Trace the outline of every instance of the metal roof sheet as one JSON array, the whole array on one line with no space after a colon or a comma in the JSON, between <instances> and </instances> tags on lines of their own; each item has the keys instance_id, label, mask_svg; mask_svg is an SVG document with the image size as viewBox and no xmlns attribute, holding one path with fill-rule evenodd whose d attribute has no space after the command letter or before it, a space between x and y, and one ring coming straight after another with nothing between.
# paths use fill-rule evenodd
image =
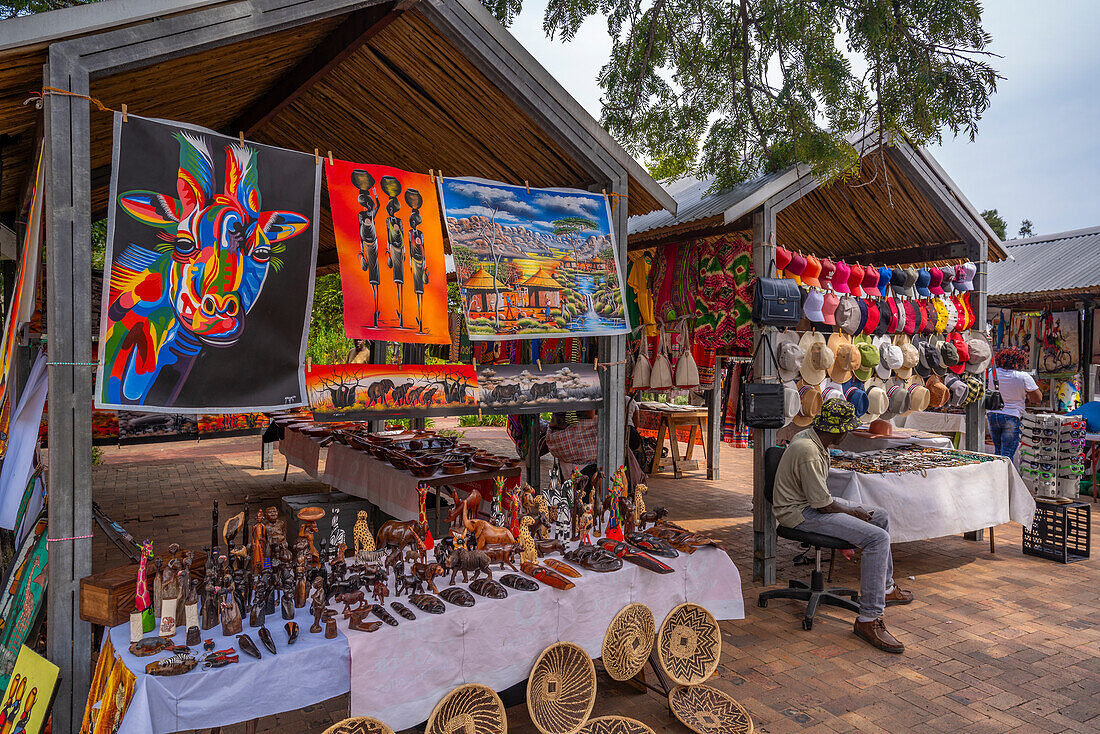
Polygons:
<instances>
[{"instance_id":1,"label":"metal roof sheet","mask_svg":"<svg viewBox=\"0 0 1100 734\"><path fill-rule=\"evenodd\" d=\"M637 235L647 231L679 225L723 215L728 208L748 197L785 172L784 171L766 174L738 185L732 188L706 195L714 179L701 179L689 176L664 185L665 189L676 200L676 214L665 211L657 211L631 217L628 221L628 235Z\"/></svg>"},{"instance_id":2,"label":"metal roof sheet","mask_svg":"<svg viewBox=\"0 0 1100 734\"><path fill-rule=\"evenodd\" d=\"M997 263L990 263L988 267L989 296L1037 293L1096 287L1100 287L1100 225L1094 227L1007 241L1004 248L1010 259Z\"/></svg>"}]
</instances>

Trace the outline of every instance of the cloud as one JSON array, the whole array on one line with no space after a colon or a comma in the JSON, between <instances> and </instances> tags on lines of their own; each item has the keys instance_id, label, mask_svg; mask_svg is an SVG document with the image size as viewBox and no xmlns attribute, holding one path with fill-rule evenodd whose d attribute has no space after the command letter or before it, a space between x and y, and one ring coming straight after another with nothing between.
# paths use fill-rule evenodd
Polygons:
<instances>
[{"instance_id":1,"label":"cloud","mask_svg":"<svg viewBox=\"0 0 1100 734\"><path fill-rule=\"evenodd\" d=\"M459 195L499 209L514 214L536 220L540 213L537 209L529 204L518 199L513 191L482 184L464 182L448 184L448 189Z\"/></svg>"},{"instance_id":2,"label":"cloud","mask_svg":"<svg viewBox=\"0 0 1100 734\"><path fill-rule=\"evenodd\" d=\"M485 206L477 205L473 205L459 209L448 209L446 214L450 217L459 218L466 218L474 216L480 216L488 218L493 218L493 211ZM503 210L496 211L495 222L502 224L512 224L528 226L532 226L534 223L528 219L515 216Z\"/></svg>"},{"instance_id":3,"label":"cloud","mask_svg":"<svg viewBox=\"0 0 1100 734\"><path fill-rule=\"evenodd\" d=\"M543 193L536 195L532 202L537 206L553 211L590 218L597 217L603 203L601 198L549 193Z\"/></svg>"}]
</instances>

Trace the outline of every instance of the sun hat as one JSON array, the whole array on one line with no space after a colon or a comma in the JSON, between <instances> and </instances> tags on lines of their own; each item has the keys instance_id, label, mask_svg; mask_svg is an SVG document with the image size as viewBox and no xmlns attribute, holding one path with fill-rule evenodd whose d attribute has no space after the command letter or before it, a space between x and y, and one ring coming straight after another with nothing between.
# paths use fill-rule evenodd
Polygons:
<instances>
[{"instance_id":1,"label":"sun hat","mask_svg":"<svg viewBox=\"0 0 1100 734\"><path fill-rule=\"evenodd\" d=\"M827 379L820 387L822 394L823 400L827 400L831 398L839 398L843 399L843 385L831 379Z\"/></svg>"},{"instance_id":2,"label":"sun hat","mask_svg":"<svg viewBox=\"0 0 1100 734\"><path fill-rule=\"evenodd\" d=\"M948 404L953 407L958 407L962 405L968 393L968 384L953 374L948 374L945 379L944 384L950 390L951 394L948 400Z\"/></svg>"},{"instance_id":3,"label":"sun hat","mask_svg":"<svg viewBox=\"0 0 1100 734\"><path fill-rule=\"evenodd\" d=\"M854 379L858 380L861 383L866 382L872 375L879 362L879 350L874 344L871 337L864 335L855 338L854 343L859 353L860 359L860 367L853 370Z\"/></svg>"},{"instance_id":4,"label":"sun hat","mask_svg":"<svg viewBox=\"0 0 1100 734\"><path fill-rule=\"evenodd\" d=\"M821 283L821 287L829 289L833 288L832 281L836 268L835 262L823 257L820 261L821 269L821 273L819 277L819 282Z\"/></svg>"},{"instance_id":5,"label":"sun hat","mask_svg":"<svg viewBox=\"0 0 1100 734\"><path fill-rule=\"evenodd\" d=\"M850 334L855 334L858 330L860 319L860 312L857 305L857 300L849 297L841 298L835 312L835 317L836 325L844 332Z\"/></svg>"},{"instance_id":6,"label":"sun hat","mask_svg":"<svg viewBox=\"0 0 1100 734\"><path fill-rule=\"evenodd\" d=\"M966 338L969 354L965 369L969 373L982 374L989 366L992 359L992 349L983 332L969 332Z\"/></svg>"},{"instance_id":7,"label":"sun hat","mask_svg":"<svg viewBox=\"0 0 1100 734\"><path fill-rule=\"evenodd\" d=\"M790 423L799 412L801 405L801 401L798 389L788 385L784 387L784 409L785 423Z\"/></svg>"},{"instance_id":8,"label":"sun hat","mask_svg":"<svg viewBox=\"0 0 1100 734\"><path fill-rule=\"evenodd\" d=\"M803 350L805 356L801 367L800 373L807 384L816 385L825 379L827 372L833 365L835 357L832 351L827 346L823 335L815 332L804 332L798 344Z\"/></svg>"},{"instance_id":9,"label":"sun hat","mask_svg":"<svg viewBox=\"0 0 1100 734\"><path fill-rule=\"evenodd\" d=\"M862 289L862 284L864 272L864 268L857 263L849 266L848 286L851 294L857 297L863 296Z\"/></svg>"},{"instance_id":10,"label":"sun hat","mask_svg":"<svg viewBox=\"0 0 1100 734\"><path fill-rule=\"evenodd\" d=\"M902 355L902 361L901 366L894 369L895 374L902 379L908 379L912 374L914 369L919 363L919 351L907 335L900 335L895 339L894 344L900 348Z\"/></svg>"},{"instance_id":11,"label":"sun hat","mask_svg":"<svg viewBox=\"0 0 1100 734\"><path fill-rule=\"evenodd\" d=\"M986 390L983 379L973 374L965 371L958 376L959 380L966 384L967 389L967 393L961 404L963 406L972 404L984 397Z\"/></svg>"},{"instance_id":12,"label":"sun hat","mask_svg":"<svg viewBox=\"0 0 1100 734\"><path fill-rule=\"evenodd\" d=\"M821 410L813 420L813 426L816 430L827 433L837 434L846 433L858 427L858 423L853 406L846 401L841 399L832 398L823 402Z\"/></svg>"},{"instance_id":13,"label":"sun hat","mask_svg":"<svg viewBox=\"0 0 1100 734\"><path fill-rule=\"evenodd\" d=\"M959 374L963 372L969 359L969 345L959 332L952 332L949 337L948 342L953 345L956 351L958 360L957 364L948 366L953 373Z\"/></svg>"},{"instance_id":14,"label":"sun hat","mask_svg":"<svg viewBox=\"0 0 1100 734\"><path fill-rule=\"evenodd\" d=\"M930 394L928 389L924 385L922 381L917 383L908 385L906 389L909 394L907 409L904 414L908 415L915 412L922 412L928 409L930 402Z\"/></svg>"},{"instance_id":15,"label":"sun hat","mask_svg":"<svg viewBox=\"0 0 1100 734\"><path fill-rule=\"evenodd\" d=\"M929 285L931 278L931 274L927 268L921 268L917 270L918 276L915 285L916 292L920 297L927 298L931 296Z\"/></svg>"},{"instance_id":16,"label":"sun hat","mask_svg":"<svg viewBox=\"0 0 1100 734\"><path fill-rule=\"evenodd\" d=\"M887 410L880 416L884 419L890 419L905 412L908 407L909 394L904 384L893 384L886 389L888 400L888 405Z\"/></svg>"},{"instance_id":17,"label":"sun hat","mask_svg":"<svg viewBox=\"0 0 1100 734\"><path fill-rule=\"evenodd\" d=\"M835 271L831 281L833 288L836 292L846 294L851 292L848 285L848 280L850 273L850 268L848 264L838 259L835 264Z\"/></svg>"},{"instance_id":18,"label":"sun hat","mask_svg":"<svg viewBox=\"0 0 1100 734\"><path fill-rule=\"evenodd\" d=\"M829 370L829 377L839 383L843 383L851 378L853 370L858 369L861 365L859 352L852 342L850 337L846 333L836 332L829 336L828 345L834 355L834 361L832 366Z\"/></svg>"},{"instance_id":19,"label":"sun hat","mask_svg":"<svg viewBox=\"0 0 1100 734\"><path fill-rule=\"evenodd\" d=\"M865 417L868 422L876 419L888 410L889 400L886 390L885 384L877 378L873 378L866 384L865 389L868 400L868 406L867 413Z\"/></svg>"},{"instance_id":20,"label":"sun hat","mask_svg":"<svg viewBox=\"0 0 1100 734\"><path fill-rule=\"evenodd\" d=\"M822 308L824 304L824 296L821 291L811 288L806 294L802 305L803 315L810 321L820 325L824 323L824 317L822 313Z\"/></svg>"},{"instance_id":21,"label":"sun hat","mask_svg":"<svg viewBox=\"0 0 1100 734\"><path fill-rule=\"evenodd\" d=\"M977 266L972 262L968 262L961 265L962 271L962 278L956 278L956 289L962 291L971 291L974 287L973 282L976 274Z\"/></svg>"},{"instance_id":22,"label":"sun hat","mask_svg":"<svg viewBox=\"0 0 1100 734\"><path fill-rule=\"evenodd\" d=\"M880 316L876 301L867 299L863 299L862 303L864 304L866 311L866 318L861 325L860 333L864 334L872 334L877 327ZM864 309L861 308L861 314Z\"/></svg>"},{"instance_id":23,"label":"sun hat","mask_svg":"<svg viewBox=\"0 0 1100 734\"><path fill-rule=\"evenodd\" d=\"M806 257L806 265L803 272L800 276L805 285L813 287L820 287L820 282L818 277L821 272L821 265L819 260L815 257L811 255Z\"/></svg>"},{"instance_id":24,"label":"sun hat","mask_svg":"<svg viewBox=\"0 0 1100 734\"><path fill-rule=\"evenodd\" d=\"M866 392L863 388L863 383L854 378L843 386L844 399L853 406L857 418L864 416L868 411L868 397Z\"/></svg>"},{"instance_id":25,"label":"sun hat","mask_svg":"<svg viewBox=\"0 0 1100 734\"><path fill-rule=\"evenodd\" d=\"M775 255L776 261L776 266L778 270L786 270L793 257L791 252L785 248L777 246Z\"/></svg>"},{"instance_id":26,"label":"sun hat","mask_svg":"<svg viewBox=\"0 0 1100 734\"><path fill-rule=\"evenodd\" d=\"M902 367L904 357L903 352L901 347L894 344L886 337L876 337L876 343L879 353L879 359L875 369L877 376L884 380L889 379L895 371Z\"/></svg>"},{"instance_id":27,"label":"sun hat","mask_svg":"<svg viewBox=\"0 0 1100 734\"><path fill-rule=\"evenodd\" d=\"M792 331L783 331L778 334L776 344L776 357L778 365L778 370L781 380L786 381L797 379L806 355L804 350L799 344L799 333Z\"/></svg>"},{"instance_id":28,"label":"sun hat","mask_svg":"<svg viewBox=\"0 0 1100 734\"><path fill-rule=\"evenodd\" d=\"M943 276L943 272L941 268L932 266L928 269L930 278L929 279L929 292L933 295L943 295L944 292L942 286Z\"/></svg>"},{"instance_id":29,"label":"sun hat","mask_svg":"<svg viewBox=\"0 0 1100 734\"><path fill-rule=\"evenodd\" d=\"M815 385L801 384L798 388L800 406L797 414L792 417L790 422L800 426L808 426L813 422L814 418L820 411L822 407L822 394L819 388Z\"/></svg>"},{"instance_id":30,"label":"sun hat","mask_svg":"<svg viewBox=\"0 0 1100 734\"><path fill-rule=\"evenodd\" d=\"M957 348L953 342L941 339L935 345L939 352L945 370L960 365L960 356ZM962 370L951 370L958 374Z\"/></svg>"},{"instance_id":31,"label":"sun hat","mask_svg":"<svg viewBox=\"0 0 1100 734\"><path fill-rule=\"evenodd\" d=\"M833 291L826 291L823 296L823 303L822 307L823 323L830 326L837 326L835 315L836 309L839 303L840 299Z\"/></svg>"},{"instance_id":32,"label":"sun hat","mask_svg":"<svg viewBox=\"0 0 1100 734\"><path fill-rule=\"evenodd\" d=\"M925 385L929 393L929 403L930 407L937 408L943 407L950 398L951 392L938 375L932 375L926 380Z\"/></svg>"},{"instance_id":33,"label":"sun hat","mask_svg":"<svg viewBox=\"0 0 1100 734\"><path fill-rule=\"evenodd\" d=\"M879 274L878 269L871 265L867 265L864 270L864 276L861 284L862 288L866 295L871 296L882 296L878 286L879 278Z\"/></svg>"},{"instance_id":34,"label":"sun hat","mask_svg":"<svg viewBox=\"0 0 1100 734\"><path fill-rule=\"evenodd\" d=\"M922 339L914 344L920 357L918 363L914 368L917 375L922 378L926 378L932 374L934 364L939 363L942 367L942 359L938 350Z\"/></svg>"}]
</instances>

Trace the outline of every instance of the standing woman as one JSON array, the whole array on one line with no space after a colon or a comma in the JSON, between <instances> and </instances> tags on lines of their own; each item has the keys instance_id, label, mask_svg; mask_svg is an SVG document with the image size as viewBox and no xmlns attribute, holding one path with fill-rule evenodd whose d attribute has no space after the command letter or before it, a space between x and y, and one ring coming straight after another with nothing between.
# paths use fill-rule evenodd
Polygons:
<instances>
[{"instance_id":1,"label":"standing woman","mask_svg":"<svg viewBox=\"0 0 1100 734\"><path fill-rule=\"evenodd\" d=\"M1025 412L1027 403L1036 404L1042 399L1042 394L1034 378L1027 372L1023 371L1027 360L1027 352L1021 348L1012 347L999 350L995 355L995 376L1004 402L1003 409L987 411L990 434L996 454L1012 458L1015 454L1019 445L1021 433L1020 429L1021 419ZM991 377L987 377L987 389L993 389L993 382Z\"/></svg>"}]
</instances>

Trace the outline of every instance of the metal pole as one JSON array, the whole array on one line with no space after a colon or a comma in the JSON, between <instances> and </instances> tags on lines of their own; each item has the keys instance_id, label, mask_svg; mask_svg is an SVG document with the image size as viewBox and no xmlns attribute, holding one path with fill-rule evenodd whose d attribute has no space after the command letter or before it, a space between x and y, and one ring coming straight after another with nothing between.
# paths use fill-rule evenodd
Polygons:
<instances>
[{"instance_id":1,"label":"metal pole","mask_svg":"<svg viewBox=\"0 0 1100 734\"><path fill-rule=\"evenodd\" d=\"M766 448L775 444L776 431L771 429L753 429L753 519L754 541L753 579L766 585L774 585L776 578L776 521L773 513L763 494L764 453ZM766 276L771 270L775 255L772 239L776 226L775 212L765 205L753 213L753 258L754 270L757 277ZM760 350L757 362L754 366L754 380L777 376L777 369L769 349L765 348ZM764 336L760 328L754 328L754 352L756 344Z\"/></svg>"},{"instance_id":2,"label":"metal pole","mask_svg":"<svg viewBox=\"0 0 1100 734\"><path fill-rule=\"evenodd\" d=\"M599 360L602 366L598 369L603 387L603 405L598 415L597 452L597 464L602 466L608 478L624 461L625 419L625 393L626 377L625 364L627 345L626 334L599 338ZM627 229L628 208L627 203L627 177L623 172L612 183L610 191L624 196L613 198L612 220L618 251L618 271L621 278L626 275Z\"/></svg>"}]
</instances>

